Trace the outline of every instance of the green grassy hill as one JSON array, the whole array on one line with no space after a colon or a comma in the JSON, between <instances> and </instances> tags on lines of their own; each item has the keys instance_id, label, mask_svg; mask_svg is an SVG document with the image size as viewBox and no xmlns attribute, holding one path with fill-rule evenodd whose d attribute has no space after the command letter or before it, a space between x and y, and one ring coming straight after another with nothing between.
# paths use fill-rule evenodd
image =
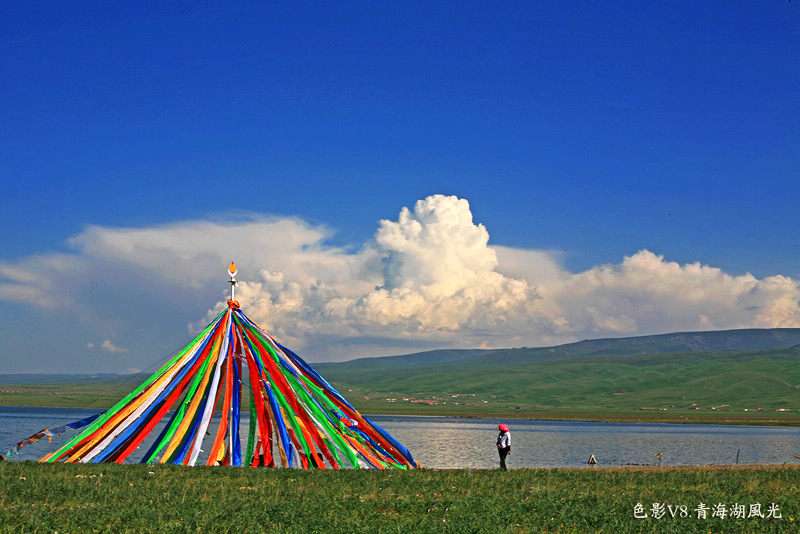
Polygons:
<instances>
[{"instance_id":1,"label":"green grassy hill","mask_svg":"<svg viewBox=\"0 0 800 534\"><path fill-rule=\"evenodd\" d=\"M746 329L719 331L674 333L635 337L588 340L551 347L480 350L437 350L400 356L363 358L346 362L314 364L323 374L327 369L342 370L384 369L393 370L422 366L431 366L457 362L466 365L498 365L516 362L528 362L552 360L582 356L608 355L663 354L683 352L711 352L731 350L754 351L770 349L784 349L800 346L800 329L785 328L781 329Z\"/></svg>"},{"instance_id":2,"label":"green grassy hill","mask_svg":"<svg viewBox=\"0 0 800 534\"><path fill-rule=\"evenodd\" d=\"M353 375L344 369L328 368L325 375L328 380L343 388L369 391L371 397L406 398L406 402L425 400L441 403L475 404L479 406L517 406L525 410L547 410L562 409L590 411L648 408L693 410L714 408L724 411L800 409L800 349L759 351L725 351L623 356L613 355L560 358L556 360L475 365L449 364L398 370L364 369Z\"/></svg>"},{"instance_id":3,"label":"green grassy hill","mask_svg":"<svg viewBox=\"0 0 800 534\"><path fill-rule=\"evenodd\" d=\"M756 413L800 424L800 329L773 329L669 334L634 338L591 340L556 347L497 350L441 350L396 357L368 358L339 363L314 364L315 368L362 412L537 417L578 413L582 418L626 414L652 420L698 420L708 416L740 414L744 423ZM47 380L43 378L11 384L0 375L0 390L28 388L29 393L0 393L0 405L41 405L103 407L111 405L143 380L145 376Z\"/></svg>"},{"instance_id":4,"label":"green grassy hill","mask_svg":"<svg viewBox=\"0 0 800 534\"><path fill-rule=\"evenodd\" d=\"M644 412L657 412L660 419L696 419L712 413L747 413L786 410L790 413L800 410L800 329L751 330L681 333L631 338L591 340L555 347L496 350L439 359L436 353L394 358L397 365L389 365L385 359L364 359L336 364L320 364L316 366L327 379L373 410L403 413L442 413L517 414L534 418L539 413L578 412L595 414Z\"/></svg>"}]
</instances>

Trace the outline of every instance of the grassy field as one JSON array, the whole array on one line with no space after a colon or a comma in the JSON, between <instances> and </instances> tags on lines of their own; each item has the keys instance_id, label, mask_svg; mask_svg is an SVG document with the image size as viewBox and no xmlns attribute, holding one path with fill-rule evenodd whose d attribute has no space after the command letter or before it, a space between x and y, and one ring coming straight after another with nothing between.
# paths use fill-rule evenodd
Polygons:
<instances>
[{"instance_id":1,"label":"grassy field","mask_svg":"<svg viewBox=\"0 0 800 534\"><path fill-rule=\"evenodd\" d=\"M362 413L369 414L440 416L461 417L476 417L505 420L510 419L561 420L585 421L699 424L751 425L762 426L800 426L800 412L760 412L692 411L642 411L634 409L583 409L561 408L537 409L523 408L518 410L511 406L492 406L486 407L426 405L389 403L384 400L363 400L356 396L353 402ZM370 390L368 394L375 395Z\"/></svg>"},{"instance_id":2,"label":"grassy field","mask_svg":"<svg viewBox=\"0 0 800 534\"><path fill-rule=\"evenodd\" d=\"M733 350L651 353L624 353L633 350L681 350L695 341L695 335L677 335L590 341L548 349L516 349L504 351L438 351L412 355L316 365L321 374L363 413L468 416L472 417L699 423L800 425L800 348L774 349L751 351ZM131 390L147 376L141 375L6 383L0 375L0 406L56 406L107 409ZM707 333L703 346L727 346L737 343L754 344L761 339L742 339L743 333Z\"/></svg>"},{"instance_id":3,"label":"grassy field","mask_svg":"<svg viewBox=\"0 0 800 534\"><path fill-rule=\"evenodd\" d=\"M491 399L491 403L447 402L430 404L386 399L402 399L403 393L383 391L380 387L360 387L337 383L340 390L364 414L415 415L522 419L679 423L790 426L800 426L800 409L783 412L768 410L747 412L729 407L717 410L697 409L642 410L628 406L592 406L579 402L558 406L541 406L511 402L503 398ZM85 380L45 384L18 384L0 385L0 390L8 389L19 393L0 393L0 406L52 406L96 409L102 411L114 404L136 386L137 380L116 379L101 382ZM423 399L444 399L450 395L439 393L404 393ZM245 389L243 406L247 407L247 393Z\"/></svg>"},{"instance_id":4,"label":"grassy field","mask_svg":"<svg viewBox=\"0 0 800 534\"><path fill-rule=\"evenodd\" d=\"M797 425L800 421L800 348L762 351L732 351L568 357L544 361L502 361L496 359L435 365L397 370L375 366L357 373L344 367L323 367L321 373L366 412L459 415L474 413L489 417L568 418L673 422L716 422Z\"/></svg>"},{"instance_id":5,"label":"grassy field","mask_svg":"<svg viewBox=\"0 0 800 534\"><path fill-rule=\"evenodd\" d=\"M788 465L783 467L514 470L506 472L485 470L351 471L310 471L233 468L185 468L176 466L47 464L0 462L0 533L161 532L404 533L414 532L491 533L562 532L567 533L678 533L797 532L800 519L800 469ZM763 516L774 502L781 517L750 517L752 505L760 505ZM664 515L660 519L653 516L653 503L663 504ZM635 518L636 503L640 503L648 519ZM725 505L726 517L712 517L713 509ZM697 518L701 502L709 508L706 519ZM735 505L744 505L744 518L733 515Z\"/></svg>"},{"instance_id":6,"label":"grassy field","mask_svg":"<svg viewBox=\"0 0 800 534\"><path fill-rule=\"evenodd\" d=\"M0 406L44 406L105 409L112 406L147 378L145 375L100 379L76 379L43 383L3 383L0 379Z\"/></svg>"}]
</instances>

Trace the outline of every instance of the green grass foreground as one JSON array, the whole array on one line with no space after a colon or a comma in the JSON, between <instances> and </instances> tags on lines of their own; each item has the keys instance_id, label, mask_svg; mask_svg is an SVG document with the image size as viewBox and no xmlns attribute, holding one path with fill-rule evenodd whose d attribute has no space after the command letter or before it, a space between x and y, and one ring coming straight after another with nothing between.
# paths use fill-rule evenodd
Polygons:
<instances>
[{"instance_id":1,"label":"green grass foreground","mask_svg":"<svg viewBox=\"0 0 800 534\"><path fill-rule=\"evenodd\" d=\"M411 532L494 533L556 532L605 533L650 532L664 533L797 532L800 521L800 469L794 466L619 469L527 469L504 472L491 470L343 471L301 471L285 469L213 468L184 468L179 466L40 464L28 462L4 462L0 464L0 531L5 533L154 532L407 533ZM729 516L734 504L759 505L765 516L771 503L778 504L782 518L738 518ZM723 503L728 511L728 517L699 519L695 510L701 502L710 507ZM665 503L665 515L660 519L652 518L652 503ZM648 519L635 519L634 506L641 502ZM676 511L672 518L667 505ZM687 507L683 518L680 506Z\"/></svg>"}]
</instances>

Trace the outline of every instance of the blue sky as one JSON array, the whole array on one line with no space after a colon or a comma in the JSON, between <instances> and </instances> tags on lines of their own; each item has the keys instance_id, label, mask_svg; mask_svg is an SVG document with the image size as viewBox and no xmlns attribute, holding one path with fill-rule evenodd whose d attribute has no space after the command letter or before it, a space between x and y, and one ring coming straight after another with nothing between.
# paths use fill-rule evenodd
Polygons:
<instances>
[{"instance_id":1,"label":"blue sky","mask_svg":"<svg viewBox=\"0 0 800 534\"><path fill-rule=\"evenodd\" d=\"M241 278L261 285L242 290L262 320L297 344L309 361L399 353L449 346L513 346L548 344L592 337L646 334L680 329L797 326L798 246L791 237L800 220L796 207L800 184L800 13L792 2L667 3L449 3L348 3L345 7L304 4L231 7L222 3L5 4L0 15L0 184L0 372L138 369L183 342L222 298L226 261L243 258ZM173 256L170 270L197 272L183 280L145 252L154 236ZM469 294L479 310L453 321L448 306ZM412 219L438 238L414 242L404 206ZM687 287L730 291L713 306ZM661 268L678 274L671 288L654 286ZM428 316L412 305L409 294L426 302L441 315ZM300 286L292 305L278 302L294 281ZM221 241L192 247L194 231ZM437 277L436 253L455 258ZM282 257L269 243L291 235ZM213 265L219 252L221 276L196 271ZM227 242L220 228L238 233L238 248ZM602 278L603 265L630 279ZM461 214L449 227L442 213ZM630 266L647 266L650 279Z\"/></svg>"}]
</instances>

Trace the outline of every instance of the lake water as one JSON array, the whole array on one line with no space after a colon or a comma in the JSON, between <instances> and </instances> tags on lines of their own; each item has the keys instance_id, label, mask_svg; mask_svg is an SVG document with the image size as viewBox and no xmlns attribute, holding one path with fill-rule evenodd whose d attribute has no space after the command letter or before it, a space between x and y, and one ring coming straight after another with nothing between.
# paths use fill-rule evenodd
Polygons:
<instances>
[{"instance_id":1,"label":"lake water","mask_svg":"<svg viewBox=\"0 0 800 534\"><path fill-rule=\"evenodd\" d=\"M534 467L587 467L587 461L592 453L600 465L656 465L659 459L653 455L663 450L662 465L735 465L738 449L740 465L799 463L792 455L800 455L800 427L773 427L639 423L613 423L527 420L507 420L512 433L512 452L508 462L511 468ZM490 419L411 416L368 416L404 444L425 468L493 468L498 464L495 442L498 421ZM46 427L53 428L95 414L97 410L61 408L0 407L0 454L17 442ZM37 460L77 433L70 430L49 444L46 438L24 448L9 460ZM247 418L243 416L241 435L247 437ZM156 427L151 436L157 436L160 428ZM146 441L141 450L148 450Z\"/></svg>"}]
</instances>

